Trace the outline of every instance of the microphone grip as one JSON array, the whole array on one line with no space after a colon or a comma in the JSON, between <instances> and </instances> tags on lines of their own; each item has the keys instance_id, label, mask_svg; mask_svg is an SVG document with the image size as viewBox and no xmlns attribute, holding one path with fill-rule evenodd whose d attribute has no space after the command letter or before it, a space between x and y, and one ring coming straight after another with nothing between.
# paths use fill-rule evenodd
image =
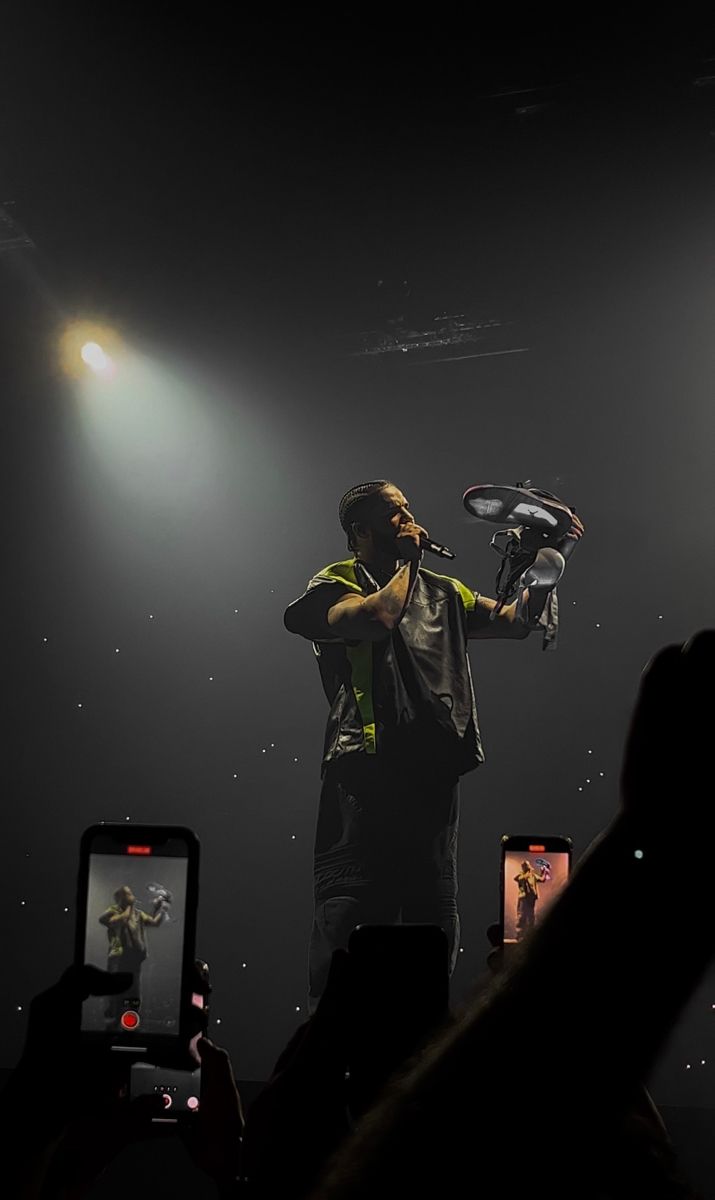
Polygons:
<instances>
[{"instance_id":1,"label":"microphone grip","mask_svg":"<svg viewBox=\"0 0 715 1200\"><path fill-rule=\"evenodd\" d=\"M453 559L457 556L447 546L437 543L425 537L420 537L420 544L422 549L443 558L449 559Z\"/></svg>"}]
</instances>

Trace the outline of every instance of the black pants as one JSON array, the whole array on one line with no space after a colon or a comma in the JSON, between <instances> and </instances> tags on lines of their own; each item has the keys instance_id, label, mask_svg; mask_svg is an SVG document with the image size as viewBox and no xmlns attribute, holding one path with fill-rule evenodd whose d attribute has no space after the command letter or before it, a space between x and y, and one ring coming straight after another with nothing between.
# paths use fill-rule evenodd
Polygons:
<instances>
[{"instance_id":1,"label":"black pants","mask_svg":"<svg viewBox=\"0 0 715 1200\"><path fill-rule=\"evenodd\" d=\"M516 923L517 935L517 940L521 940L525 935L535 922L535 913L536 897L528 896L524 897L519 897L517 901L517 919Z\"/></svg>"},{"instance_id":2,"label":"black pants","mask_svg":"<svg viewBox=\"0 0 715 1200\"><path fill-rule=\"evenodd\" d=\"M315 842L314 887L314 918L309 957L309 990L312 1009L324 989L333 950L347 946L349 935L357 924L429 923L441 926L448 936L450 973L454 968L459 948L459 921L457 905L457 844L459 805L458 781L455 775L433 770L412 770L360 753L346 755L326 768L321 794Z\"/></svg>"},{"instance_id":3,"label":"black pants","mask_svg":"<svg viewBox=\"0 0 715 1200\"><path fill-rule=\"evenodd\" d=\"M132 983L126 991L118 995L108 997L104 1015L107 1022L111 1024L118 1023L129 1001L129 1006L139 1010L141 1006L141 970L145 955L126 951L122 955L108 956L107 969L109 973L131 972L133 976Z\"/></svg>"}]
</instances>

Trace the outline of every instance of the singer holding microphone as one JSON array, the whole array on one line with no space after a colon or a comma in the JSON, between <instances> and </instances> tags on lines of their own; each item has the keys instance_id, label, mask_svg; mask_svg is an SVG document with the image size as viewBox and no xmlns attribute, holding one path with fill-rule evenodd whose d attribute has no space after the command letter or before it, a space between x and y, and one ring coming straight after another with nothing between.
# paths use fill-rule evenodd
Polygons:
<instances>
[{"instance_id":1,"label":"singer holding microphone","mask_svg":"<svg viewBox=\"0 0 715 1200\"><path fill-rule=\"evenodd\" d=\"M285 610L285 628L312 641L330 709L325 738L314 864L314 918L309 957L309 1005L313 1011L325 985L333 949L346 946L351 930L359 924L426 923L441 925L448 937L451 973L458 955L457 860L459 777L484 761L467 651L468 638L526 638L530 628L516 619L516 603L506 606L490 621L496 601L476 593L456 579L423 568L424 551L453 558L447 548L431 542L427 531L415 522L404 494L391 481L375 480L350 489L339 503L339 519L352 557L319 570L303 595ZM569 537L580 538L584 528L575 515Z\"/></svg>"}]
</instances>

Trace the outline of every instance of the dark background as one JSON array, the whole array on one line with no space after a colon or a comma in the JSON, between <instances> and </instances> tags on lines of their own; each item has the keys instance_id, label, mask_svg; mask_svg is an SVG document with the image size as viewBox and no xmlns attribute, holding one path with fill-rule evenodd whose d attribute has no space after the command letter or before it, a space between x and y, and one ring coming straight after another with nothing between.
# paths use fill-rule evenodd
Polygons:
<instances>
[{"instance_id":1,"label":"dark background","mask_svg":"<svg viewBox=\"0 0 715 1200\"><path fill-rule=\"evenodd\" d=\"M561 589L563 628L558 652L543 655L538 641L476 645L472 658L488 763L464 779L461 866L463 946L453 991L460 998L484 969L486 925L498 914L499 837L504 833L571 834L577 857L616 809L619 755L641 668L657 648L712 622L714 519L712 458L715 285L715 37L654 36L633 42L494 36L431 12L419 31L410 17L308 18L289 27L240 24L234 11L210 8L149 18L118 9L48 13L31 6L3 26L0 119L0 192L37 248L0 257L2 436L5 525L5 828L2 887L6 957L0 1063L15 1062L30 996L53 981L71 957L77 847L82 830L99 818L189 824L203 843L198 951L212 964L214 1035L230 1049L237 1076L261 1080L305 1011L307 939L311 920L311 854L325 707L310 646L284 632L281 613L318 568L345 555L336 503L351 484L388 475L406 492L418 520L457 551L454 573L481 592L492 591L497 562L487 545L492 530L467 518L459 498L469 483L531 479L576 505L588 528ZM402 311L405 279L419 317L457 306L506 323L501 347L525 352L434 363L408 355L351 356L361 332ZM693 1000L660 1067L655 1096L670 1104L712 1104L712 980ZM125 370L107 387L66 378L56 365L59 328L75 316L119 329L129 352ZM673 844L699 868L696 828L692 845ZM658 898L644 897L643 920L657 920ZM632 921L612 936L638 938Z\"/></svg>"}]
</instances>

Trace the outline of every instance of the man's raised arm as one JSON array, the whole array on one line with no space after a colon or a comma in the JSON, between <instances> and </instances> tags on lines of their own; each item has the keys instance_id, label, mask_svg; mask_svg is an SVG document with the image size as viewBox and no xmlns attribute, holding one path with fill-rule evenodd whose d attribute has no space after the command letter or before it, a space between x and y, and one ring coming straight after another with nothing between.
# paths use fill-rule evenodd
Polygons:
<instances>
[{"instance_id":1,"label":"man's raised arm","mask_svg":"<svg viewBox=\"0 0 715 1200\"><path fill-rule=\"evenodd\" d=\"M475 609L468 614L468 639L512 639L521 640L527 638L530 631L528 627L516 619L516 601L509 605L503 607L494 620L489 619L491 612L495 609L497 602L493 599L477 594Z\"/></svg>"},{"instance_id":2,"label":"man's raised arm","mask_svg":"<svg viewBox=\"0 0 715 1200\"><path fill-rule=\"evenodd\" d=\"M339 584L319 585L289 606L284 615L284 623L288 630L312 641L379 641L387 637L399 624L409 603L417 574L418 560L401 565L385 586L376 592L366 595L353 592L342 593Z\"/></svg>"}]
</instances>

